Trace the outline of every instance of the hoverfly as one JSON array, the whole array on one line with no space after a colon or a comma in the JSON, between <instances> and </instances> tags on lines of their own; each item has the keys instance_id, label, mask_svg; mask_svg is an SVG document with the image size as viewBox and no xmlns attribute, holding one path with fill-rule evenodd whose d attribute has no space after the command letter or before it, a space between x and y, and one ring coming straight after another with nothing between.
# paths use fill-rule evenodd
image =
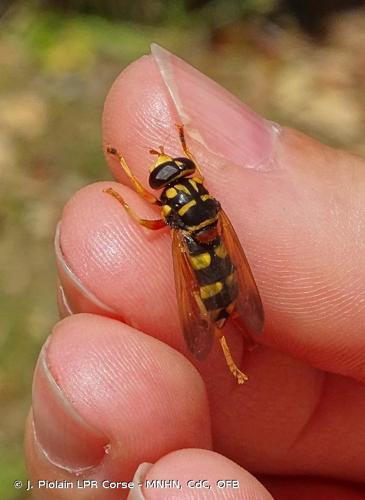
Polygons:
<instances>
[{"instance_id":1,"label":"hoverfly","mask_svg":"<svg viewBox=\"0 0 365 500\"><path fill-rule=\"evenodd\" d=\"M106 193L114 197L137 222L148 229L156 230L169 226L172 230L174 275L180 320L188 349L200 360L208 354L215 336L219 340L229 369L240 385L249 379L235 364L222 331L224 325L229 318L239 321L245 332L253 333L262 331L264 323L264 311L258 290L247 260L237 236L227 216L216 199L211 196L203 184L204 179L201 171L193 155L187 147L183 125L177 125L181 144L185 156L174 158L166 154L162 145L159 151L151 149L150 153L156 155L157 159L150 168L149 183L152 189L163 190L159 199L147 191L133 174L122 155L113 147L107 146L107 152L117 158L122 168L130 180L134 189L144 200L161 207L161 219L153 220L140 219L119 194L111 188L105 189Z\"/></svg>"}]
</instances>

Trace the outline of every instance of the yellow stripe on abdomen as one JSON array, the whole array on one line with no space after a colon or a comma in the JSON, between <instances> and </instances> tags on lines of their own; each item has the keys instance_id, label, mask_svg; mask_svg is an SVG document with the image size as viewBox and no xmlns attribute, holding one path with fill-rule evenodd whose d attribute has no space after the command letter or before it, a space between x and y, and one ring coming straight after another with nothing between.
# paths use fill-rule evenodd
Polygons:
<instances>
[{"instance_id":1,"label":"yellow stripe on abdomen","mask_svg":"<svg viewBox=\"0 0 365 500\"><path fill-rule=\"evenodd\" d=\"M225 247L223 243L220 243L215 249L215 255L220 258L222 259L226 257L227 256L227 252Z\"/></svg>"},{"instance_id":2,"label":"yellow stripe on abdomen","mask_svg":"<svg viewBox=\"0 0 365 500\"><path fill-rule=\"evenodd\" d=\"M190 261L194 270L199 270L204 269L210 266L211 262L211 255L207 252L197 255L193 256L189 256Z\"/></svg>"},{"instance_id":3,"label":"yellow stripe on abdomen","mask_svg":"<svg viewBox=\"0 0 365 500\"><path fill-rule=\"evenodd\" d=\"M222 291L223 287L223 286L222 282L218 281L214 283L200 287L200 296L204 301L204 299L208 299L216 295Z\"/></svg>"},{"instance_id":4,"label":"yellow stripe on abdomen","mask_svg":"<svg viewBox=\"0 0 365 500\"><path fill-rule=\"evenodd\" d=\"M235 272L232 272L231 274L226 277L225 282L227 286L232 286L235 282L236 278L235 276Z\"/></svg>"}]
</instances>

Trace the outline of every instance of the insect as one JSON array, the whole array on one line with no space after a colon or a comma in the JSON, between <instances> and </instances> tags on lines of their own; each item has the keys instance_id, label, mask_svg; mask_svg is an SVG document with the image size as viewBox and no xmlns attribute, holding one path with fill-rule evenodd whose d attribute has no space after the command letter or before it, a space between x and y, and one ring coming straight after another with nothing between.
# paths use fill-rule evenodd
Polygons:
<instances>
[{"instance_id":1,"label":"insect","mask_svg":"<svg viewBox=\"0 0 365 500\"><path fill-rule=\"evenodd\" d=\"M246 333L253 333L262 331L264 323L264 312L259 293L247 260L237 236L227 216L216 199L210 195L203 183L204 179L201 170L186 143L183 125L177 125L180 141L185 156L174 158L166 154L162 145L159 151L151 148L150 153L158 157L150 168L149 183L151 188L162 192L159 198L147 191L133 174L122 155L115 148L108 146L107 152L117 158L122 168L130 180L135 191L145 200L160 207L162 218L154 220L142 219L131 209L118 192L110 188L104 190L119 202L133 219L146 228L156 230L169 226L172 230L173 261L176 291L180 319L185 339L189 350L199 359L203 359L208 353L215 337L219 340L229 369L240 385L249 378L235 365L222 329L229 317L240 323Z\"/></svg>"}]
</instances>

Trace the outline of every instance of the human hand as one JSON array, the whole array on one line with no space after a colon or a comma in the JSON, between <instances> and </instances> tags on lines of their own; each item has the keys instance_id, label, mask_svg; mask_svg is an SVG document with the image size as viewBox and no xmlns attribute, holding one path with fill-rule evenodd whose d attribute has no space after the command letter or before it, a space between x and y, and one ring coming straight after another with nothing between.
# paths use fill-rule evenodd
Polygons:
<instances>
[{"instance_id":1,"label":"human hand","mask_svg":"<svg viewBox=\"0 0 365 500\"><path fill-rule=\"evenodd\" d=\"M318 498L351 500L363 497L359 487L349 484L363 481L365 468L365 367L364 360L365 276L365 160L324 146L294 131L265 122L214 83L176 58L158 50L154 56L144 57L125 69L112 87L106 103L103 123L104 145L111 144L123 152L134 173L147 185L150 148L163 144L169 152L181 154L174 123L185 122L189 144L203 168L208 189L221 202L243 243L264 303L266 318L265 333L256 339L260 347L242 356L242 336L227 326L227 335L234 357L249 376L249 382L239 387L228 371L218 344L205 362L195 362L187 352L179 326L173 280L170 231L149 232L139 227L103 189L112 185L142 217L156 218L156 209L146 205L130 188L116 161L107 157L114 176L121 184L106 182L91 185L76 193L63 212L57 244L62 292L59 297L63 314L78 313L60 322L43 348L34 377L33 412L28 420L26 443L28 465L31 479L65 480L90 479L130 480L142 461L155 464L141 473L148 479L179 479L184 488L172 493L180 498L202 498L203 490L185 488L188 479L207 479L212 486L208 498L222 498L222 492L216 488L216 479L238 479L241 489L224 489L225 498L271 499L263 484L278 500ZM127 490L91 489L36 490L35 498L122 498ZM145 498L171 498L171 489L143 489ZM260 483L245 470L260 477Z\"/></svg>"}]
</instances>

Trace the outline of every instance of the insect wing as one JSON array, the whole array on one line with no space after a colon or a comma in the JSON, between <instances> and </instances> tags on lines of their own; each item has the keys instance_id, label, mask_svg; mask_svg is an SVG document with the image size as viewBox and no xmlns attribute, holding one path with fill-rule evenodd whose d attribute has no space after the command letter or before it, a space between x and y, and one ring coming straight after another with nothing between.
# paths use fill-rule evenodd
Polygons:
<instances>
[{"instance_id":1,"label":"insect wing","mask_svg":"<svg viewBox=\"0 0 365 500\"><path fill-rule=\"evenodd\" d=\"M176 293L177 298L180 320L187 345L190 351L199 359L203 359L209 353L213 340L213 336L214 326L202 302L199 306L199 287L189 261L187 248L182 233L178 230L173 230L173 259Z\"/></svg>"},{"instance_id":2,"label":"insect wing","mask_svg":"<svg viewBox=\"0 0 365 500\"><path fill-rule=\"evenodd\" d=\"M263 330L264 324L264 312L262 302L253 276L248 262L236 233L229 219L222 209L219 214L219 218L221 235L222 240L233 263L236 269L236 275L239 291L236 307L236 309L239 314L239 321L243 323L243 327L249 333L259 333Z\"/></svg>"}]
</instances>

